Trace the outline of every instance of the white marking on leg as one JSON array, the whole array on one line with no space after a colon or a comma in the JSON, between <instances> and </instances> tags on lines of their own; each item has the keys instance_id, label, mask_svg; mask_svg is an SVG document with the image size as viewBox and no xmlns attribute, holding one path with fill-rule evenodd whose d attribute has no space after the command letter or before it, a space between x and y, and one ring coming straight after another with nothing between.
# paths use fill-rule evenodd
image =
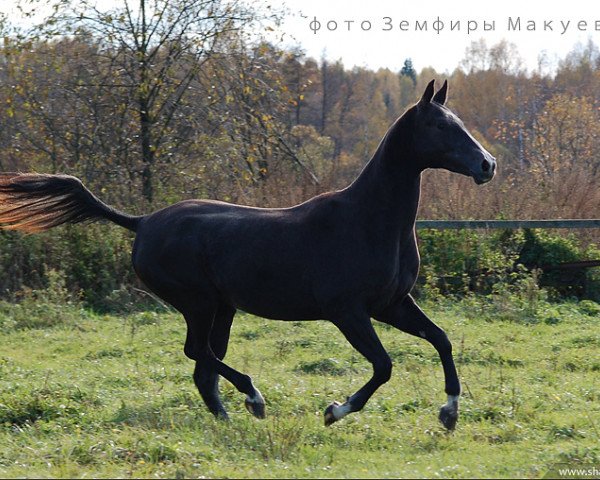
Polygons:
<instances>
[{"instance_id":1,"label":"white marking on leg","mask_svg":"<svg viewBox=\"0 0 600 480\"><path fill-rule=\"evenodd\" d=\"M264 398L259 390L255 387L255 392L253 396L247 395L246 400L251 403L265 404L265 402Z\"/></svg>"},{"instance_id":2,"label":"white marking on leg","mask_svg":"<svg viewBox=\"0 0 600 480\"><path fill-rule=\"evenodd\" d=\"M338 405L333 406L332 413L332 414L336 420L339 420L347 415L352 412L350 403L346 402L343 404L338 406Z\"/></svg>"},{"instance_id":3,"label":"white marking on leg","mask_svg":"<svg viewBox=\"0 0 600 480\"><path fill-rule=\"evenodd\" d=\"M448 395L447 402L448 403L444 406L448 409L451 409L455 411L459 410L458 409L459 395Z\"/></svg>"}]
</instances>

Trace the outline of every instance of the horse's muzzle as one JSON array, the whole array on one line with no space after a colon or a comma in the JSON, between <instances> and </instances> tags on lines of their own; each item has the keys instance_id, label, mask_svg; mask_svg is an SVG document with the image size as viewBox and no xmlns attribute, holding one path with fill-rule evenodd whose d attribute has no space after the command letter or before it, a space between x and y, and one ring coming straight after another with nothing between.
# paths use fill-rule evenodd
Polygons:
<instances>
[{"instance_id":1,"label":"horse's muzzle","mask_svg":"<svg viewBox=\"0 0 600 480\"><path fill-rule=\"evenodd\" d=\"M475 183L479 185L484 184L492 180L495 174L496 170L496 160L492 155L487 155L481 162L478 169L474 172L472 174Z\"/></svg>"}]
</instances>

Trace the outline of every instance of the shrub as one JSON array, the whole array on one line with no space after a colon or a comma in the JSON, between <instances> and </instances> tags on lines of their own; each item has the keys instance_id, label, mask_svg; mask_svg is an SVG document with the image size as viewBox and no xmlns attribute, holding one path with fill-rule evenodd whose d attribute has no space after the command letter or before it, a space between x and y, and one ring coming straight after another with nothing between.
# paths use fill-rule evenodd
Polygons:
<instances>
[{"instance_id":1,"label":"shrub","mask_svg":"<svg viewBox=\"0 0 600 480\"><path fill-rule=\"evenodd\" d=\"M33 290L26 288L18 294L18 302L14 304L4 301L0 303L0 327L5 330L16 329L41 328L53 327L59 325L76 325L82 317L87 315L76 295L72 294L66 287L66 281L63 273L53 270L47 271L48 285L45 289Z\"/></svg>"},{"instance_id":2,"label":"shrub","mask_svg":"<svg viewBox=\"0 0 600 480\"><path fill-rule=\"evenodd\" d=\"M132 237L130 233L117 227L106 225L88 225L84 226L64 227L37 235L24 235L13 232L0 231L0 298L15 300L18 296L17 292L25 290L46 290L51 282L50 271L62 272L64 278L64 288L72 294L80 294L83 302L89 307L102 308L105 300L113 291L118 290L124 285L137 282L130 261Z\"/></svg>"},{"instance_id":3,"label":"shrub","mask_svg":"<svg viewBox=\"0 0 600 480\"><path fill-rule=\"evenodd\" d=\"M524 275L523 265L530 272L542 268L535 283L550 291L554 299L574 297L600 300L600 268L565 270L547 267L585 259L600 259L600 251L594 244L582 249L574 235L562 236L539 230L525 230L501 230L486 233L470 230L420 230L418 234L422 266L416 294L435 299L439 294L464 296L467 292L475 292L484 294L499 293L503 286L515 286L531 277Z\"/></svg>"},{"instance_id":4,"label":"shrub","mask_svg":"<svg viewBox=\"0 0 600 480\"><path fill-rule=\"evenodd\" d=\"M583 269L569 270L549 269L544 267L559 265L563 263L574 262L587 258L588 252L582 249L573 235L564 236L560 235L553 235L545 231L525 229L524 234L524 243L519 254L518 261L528 268L543 268L544 272L540 278L540 286L550 288L556 297L564 298L573 297L582 298L589 294L587 284L594 272Z\"/></svg>"}]
</instances>

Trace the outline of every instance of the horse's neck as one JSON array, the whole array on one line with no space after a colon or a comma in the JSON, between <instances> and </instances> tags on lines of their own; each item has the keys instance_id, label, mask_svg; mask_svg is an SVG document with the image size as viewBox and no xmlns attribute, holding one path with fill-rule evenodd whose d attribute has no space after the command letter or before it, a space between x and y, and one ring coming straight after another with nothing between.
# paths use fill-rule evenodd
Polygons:
<instances>
[{"instance_id":1,"label":"horse's neck","mask_svg":"<svg viewBox=\"0 0 600 480\"><path fill-rule=\"evenodd\" d=\"M374 155L358 177L345 191L356 205L367 215L369 222L388 230L396 230L399 234L412 232L416 218L420 196L421 171L414 167L416 159L411 158L410 152L405 141L408 137L407 126L401 119L392 126L383 139Z\"/></svg>"}]
</instances>

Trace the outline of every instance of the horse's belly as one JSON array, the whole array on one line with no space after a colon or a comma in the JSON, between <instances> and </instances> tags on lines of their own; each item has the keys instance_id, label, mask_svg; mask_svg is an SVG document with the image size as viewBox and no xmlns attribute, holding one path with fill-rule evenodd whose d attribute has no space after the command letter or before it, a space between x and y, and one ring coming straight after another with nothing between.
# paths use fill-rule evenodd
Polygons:
<instances>
[{"instance_id":1,"label":"horse's belly","mask_svg":"<svg viewBox=\"0 0 600 480\"><path fill-rule=\"evenodd\" d=\"M238 309L265 318L281 320L315 320L323 318L323 312L307 293L304 295L296 291L282 292L275 289L269 290L254 290L254 292L232 292L228 295L231 303Z\"/></svg>"},{"instance_id":2,"label":"horse's belly","mask_svg":"<svg viewBox=\"0 0 600 480\"><path fill-rule=\"evenodd\" d=\"M272 265L252 266L240 265L235 275L227 277L220 277L218 284L218 289L233 306L246 312L267 318L285 320L310 320L322 318L323 314L312 293L311 283L302 273L302 269L294 265L287 268L283 263L276 267Z\"/></svg>"}]
</instances>

